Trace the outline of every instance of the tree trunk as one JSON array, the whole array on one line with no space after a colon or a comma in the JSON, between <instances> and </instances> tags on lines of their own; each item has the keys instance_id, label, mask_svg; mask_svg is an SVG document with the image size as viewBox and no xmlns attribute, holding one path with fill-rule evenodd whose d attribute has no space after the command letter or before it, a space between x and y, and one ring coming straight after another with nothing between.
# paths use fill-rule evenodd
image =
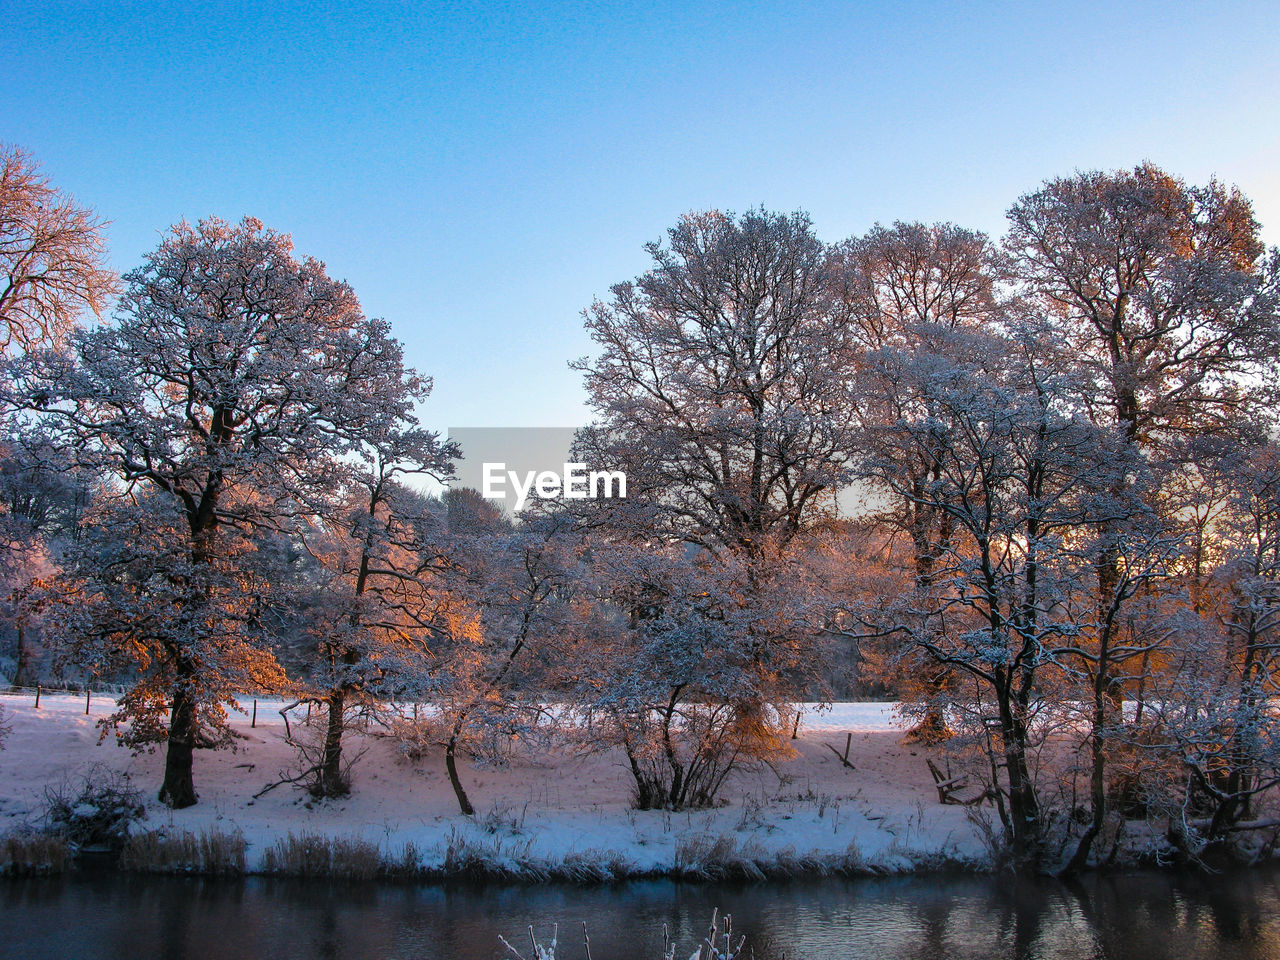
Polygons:
<instances>
[{"instance_id":1,"label":"tree trunk","mask_svg":"<svg viewBox=\"0 0 1280 960\"><path fill-rule=\"evenodd\" d=\"M199 799L194 789L193 772L193 759L195 743L195 724L194 707L185 692L180 688L174 692L166 754L164 777L159 796L161 802L174 809L179 809L195 805Z\"/></svg>"},{"instance_id":2,"label":"tree trunk","mask_svg":"<svg viewBox=\"0 0 1280 960\"><path fill-rule=\"evenodd\" d=\"M1009 817L1012 830L1012 853L1016 870L1039 867L1041 853L1041 827L1039 806L1027 759L1027 738L1025 705L1012 700L1005 691L998 691L997 695L1008 785Z\"/></svg>"},{"instance_id":3,"label":"tree trunk","mask_svg":"<svg viewBox=\"0 0 1280 960\"><path fill-rule=\"evenodd\" d=\"M1076 873L1086 868L1093 843L1100 834L1106 817L1105 763L1104 744L1099 733L1091 736L1091 822L1081 838L1071 859L1061 873L1068 875ZM1101 722L1095 715L1095 724Z\"/></svg>"},{"instance_id":4,"label":"tree trunk","mask_svg":"<svg viewBox=\"0 0 1280 960\"><path fill-rule=\"evenodd\" d=\"M332 690L328 698L328 719L319 779L312 793L321 797L335 797L348 795L350 786L342 768L342 736L345 729L345 689L340 686Z\"/></svg>"},{"instance_id":5,"label":"tree trunk","mask_svg":"<svg viewBox=\"0 0 1280 960\"><path fill-rule=\"evenodd\" d=\"M653 809L658 805L655 803L653 786L649 778L644 775L634 750L629 741L624 743L624 750L636 787L635 809L644 811Z\"/></svg>"},{"instance_id":6,"label":"tree trunk","mask_svg":"<svg viewBox=\"0 0 1280 960\"><path fill-rule=\"evenodd\" d=\"M16 664L12 682L13 686L18 687L23 686L26 680L30 662L30 654L28 646L25 641L25 632L23 627L20 623L16 628L17 652Z\"/></svg>"},{"instance_id":7,"label":"tree trunk","mask_svg":"<svg viewBox=\"0 0 1280 960\"><path fill-rule=\"evenodd\" d=\"M461 733L462 721L460 720L455 725L446 747L445 755L446 767L450 782L458 801L461 813L468 816L473 815L475 811L459 778L456 762L456 748Z\"/></svg>"}]
</instances>

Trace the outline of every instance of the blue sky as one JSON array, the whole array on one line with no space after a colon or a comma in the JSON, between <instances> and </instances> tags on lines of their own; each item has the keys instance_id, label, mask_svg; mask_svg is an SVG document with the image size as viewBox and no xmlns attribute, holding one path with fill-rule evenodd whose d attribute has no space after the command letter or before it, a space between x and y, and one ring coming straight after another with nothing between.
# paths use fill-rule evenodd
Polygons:
<instances>
[{"instance_id":1,"label":"blue sky","mask_svg":"<svg viewBox=\"0 0 1280 960\"><path fill-rule=\"evenodd\" d=\"M892 219L949 220L999 234L1008 204L1049 176L1151 160L1195 183L1216 174L1249 194L1270 243L1280 241L1280 28L1273 4L834 3L615 3L333 4L69 3L8 0L0 52L7 74L0 104L0 139L32 151L53 180L107 217L114 266L133 268L166 226L182 218L258 216L352 284L369 314L388 317L415 365L437 381L422 419L432 426L554 426L585 421L580 380L566 362L590 350L579 311L647 266L642 248L690 209L806 209L823 239L834 241Z\"/></svg>"}]
</instances>

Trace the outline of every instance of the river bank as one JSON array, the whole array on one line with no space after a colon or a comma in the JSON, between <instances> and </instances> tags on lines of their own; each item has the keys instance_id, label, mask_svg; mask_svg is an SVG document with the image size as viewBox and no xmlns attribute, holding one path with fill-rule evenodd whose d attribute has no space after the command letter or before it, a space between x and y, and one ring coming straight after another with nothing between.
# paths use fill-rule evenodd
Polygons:
<instances>
[{"instance_id":1,"label":"river bank","mask_svg":"<svg viewBox=\"0 0 1280 960\"><path fill-rule=\"evenodd\" d=\"M73 795L84 780L118 775L137 790L144 811L131 832L169 840L214 836L241 843L244 872L280 872L286 862L328 844L314 859L333 861L337 849L365 863L374 849L385 875L399 870L415 876L484 875L506 878L599 880L658 876L713 879L734 877L886 874L944 867L982 867L987 853L965 807L940 805L926 761L931 751L902 742L903 727L890 703L853 703L806 709L791 758L769 768L735 773L723 791L724 807L679 813L630 810L630 776L618 752L585 753L567 743L511 750L503 763L467 764L462 773L478 813L462 817L438 755L410 762L396 741L376 731L350 734L349 751L361 755L354 768L352 796L318 803L288 784L257 795L296 763L276 702L259 701L255 718L237 715L233 726L243 738L234 751L199 751L194 774L201 802L188 809L172 811L154 799L163 764L163 751L135 756L109 739L99 743L96 721L112 710L111 700L96 694L86 715L84 697L44 693L38 709L25 693L0 696L12 730L0 755L0 835L40 826L51 792Z\"/></svg>"}]
</instances>

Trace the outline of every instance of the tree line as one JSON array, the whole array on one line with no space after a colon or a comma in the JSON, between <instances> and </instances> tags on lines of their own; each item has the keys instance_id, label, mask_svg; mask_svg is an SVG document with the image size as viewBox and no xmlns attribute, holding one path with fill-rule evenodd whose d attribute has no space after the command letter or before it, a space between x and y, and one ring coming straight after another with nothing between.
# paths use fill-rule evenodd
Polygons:
<instances>
[{"instance_id":1,"label":"tree line","mask_svg":"<svg viewBox=\"0 0 1280 960\"><path fill-rule=\"evenodd\" d=\"M105 268L101 223L45 181L30 156L7 149L0 181L0 264L4 265L3 610L15 684L54 669L127 684L103 730L132 748L166 750L161 800L177 808L195 803L194 751L231 744L235 694L275 690L320 707L325 722L295 736L299 766L287 779L325 798L353 788L347 733L356 714L371 716L413 756L441 753L462 813L474 812L458 762L570 724L590 749L617 749L632 775L638 809L713 805L734 768L787 758L799 699L829 699L853 682L900 699L915 722L910 736L940 748L982 783L997 847L1016 865L1077 870L1112 856L1135 818L1159 825L1180 856L1228 850L1260 826L1280 774L1274 691L1280 592L1280 464L1276 442L1279 253L1264 248L1249 202L1234 186L1190 185L1152 165L1052 179L1012 204L1002 239L947 223L895 223L835 244L818 239L805 213L689 213L647 250L649 267L583 312L596 352L577 361L595 418L576 437L574 459L627 474L626 499L538 501L513 520L463 488L428 497L417 477L449 482L459 449L417 422L432 381L408 367L387 322L365 317L352 290L254 218L175 225L140 267L116 279ZM393 702L428 704L411 720ZM82 326L86 310L110 319Z\"/></svg>"}]
</instances>

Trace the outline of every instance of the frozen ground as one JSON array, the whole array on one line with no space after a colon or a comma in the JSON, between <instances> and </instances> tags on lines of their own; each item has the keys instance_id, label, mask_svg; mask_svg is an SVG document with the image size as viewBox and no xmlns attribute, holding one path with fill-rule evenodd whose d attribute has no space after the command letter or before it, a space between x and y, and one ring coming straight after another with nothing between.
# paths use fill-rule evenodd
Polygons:
<instances>
[{"instance_id":1,"label":"frozen ground","mask_svg":"<svg viewBox=\"0 0 1280 960\"><path fill-rule=\"evenodd\" d=\"M384 737L352 735L347 749L366 752L355 768L353 794L345 800L316 803L291 786L281 786L255 800L252 796L294 763L276 703L259 701L257 728L238 715L233 726L245 737L237 751L198 751L194 769L199 805L173 812L154 800L163 768L163 751L135 756L109 740L99 745L95 721L112 709L106 696L95 696L89 717L81 697L44 694L37 710L29 693L0 696L13 730L0 754L0 834L39 818L46 785L77 781L97 763L126 772L147 799L147 826L244 832L251 870L271 843L293 831L365 837L393 855L411 841L428 866L443 863L449 846L463 842L497 860L556 863L574 855L614 861L632 872L667 872L682 858L686 864L715 847L760 861L853 855L869 868L898 871L942 857L980 860L984 851L964 807L939 805L926 763L927 749L901 743L902 728L891 703L847 703L805 712L794 758L768 770L738 774L722 792L728 806L694 813L639 812L628 809L632 782L619 754L575 755L568 750L516 757L503 767L462 763L462 777L478 813L472 819L459 815L439 751L416 765L400 761L396 743ZM827 747L843 750L851 733L850 770Z\"/></svg>"}]
</instances>

